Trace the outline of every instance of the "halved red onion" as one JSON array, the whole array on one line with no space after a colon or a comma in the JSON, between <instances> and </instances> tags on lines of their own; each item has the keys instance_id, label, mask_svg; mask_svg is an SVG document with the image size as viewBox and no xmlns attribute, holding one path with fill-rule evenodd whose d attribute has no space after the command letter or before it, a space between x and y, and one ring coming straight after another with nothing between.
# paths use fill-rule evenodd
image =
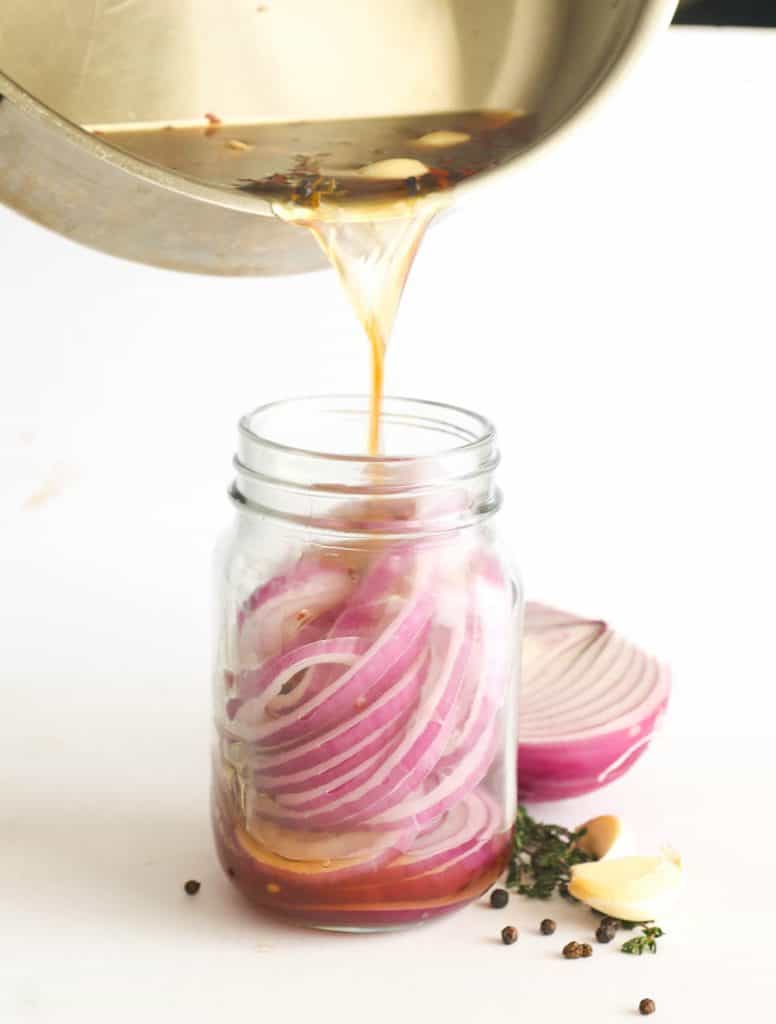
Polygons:
<instances>
[{"instance_id":1,"label":"halved red onion","mask_svg":"<svg viewBox=\"0 0 776 1024\"><path fill-rule=\"evenodd\" d=\"M529 605L527 609L523 661L523 686L524 702L521 706L518 778L522 797L537 800L560 799L589 792L621 776L645 750L666 710L670 694L670 673L657 660L626 641L602 622L584 620L544 606Z\"/></svg>"}]
</instances>

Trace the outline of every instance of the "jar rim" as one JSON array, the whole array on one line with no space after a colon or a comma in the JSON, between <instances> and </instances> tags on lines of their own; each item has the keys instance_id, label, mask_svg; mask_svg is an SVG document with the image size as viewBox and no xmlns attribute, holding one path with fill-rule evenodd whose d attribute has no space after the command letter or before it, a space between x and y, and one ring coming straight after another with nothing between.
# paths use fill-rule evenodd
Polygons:
<instances>
[{"instance_id":1,"label":"jar rim","mask_svg":"<svg viewBox=\"0 0 776 1024\"><path fill-rule=\"evenodd\" d=\"M376 456L354 450L361 441L366 446L370 407L369 395L326 395L286 399L261 406L239 420L238 451L234 458L235 480L230 494L234 502L247 509L308 527L355 533L353 509L371 510L364 518L365 532L387 536L398 527L404 536L443 532L485 519L500 506L500 495L492 478L499 461L495 430L489 420L465 409L444 403L390 396L384 399L382 421L385 450ZM373 502L377 501L383 519L375 521ZM317 443L326 438L327 449ZM415 514L423 506L422 520Z\"/></svg>"},{"instance_id":2,"label":"jar rim","mask_svg":"<svg viewBox=\"0 0 776 1024\"><path fill-rule=\"evenodd\" d=\"M460 406L436 401L388 395L383 398L383 417L389 421L414 412L420 422L447 427L449 436L457 436L462 443L448 445L429 452L371 455L366 452L333 452L305 445L289 444L271 437L268 431L259 432L252 425L257 418L273 416L290 409L317 408L326 411L341 413L340 403L364 403L364 409L353 410L365 416L370 396L353 393L342 393L290 397L263 404L240 417L237 430L245 441L277 453L342 464L397 465L476 453L480 449L492 447L496 434L495 427L486 417ZM436 418L418 415L430 411L438 413ZM442 413L448 418L444 421L438 418Z\"/></svg>"}]
</instances>

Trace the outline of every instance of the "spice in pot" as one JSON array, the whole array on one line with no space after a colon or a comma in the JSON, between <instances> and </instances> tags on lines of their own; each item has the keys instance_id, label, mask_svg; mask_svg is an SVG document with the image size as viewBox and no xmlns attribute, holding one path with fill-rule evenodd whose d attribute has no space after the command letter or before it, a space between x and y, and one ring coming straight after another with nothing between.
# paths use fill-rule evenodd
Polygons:
<instances>
[{"instance_id":1,"label":"spice in pot","mask_svg":"<svg viewBox=\"0 0 776 1024\"><path fill-rule=\"evenodd\" d=\"M517 942L518 938L518 930L512 926L507 926L501 930L501 938L504 945L511 945Z\"/></svg>"},{"instance_id":2,"label":"spice in pot","mask_svg":"<svg viewBox=\"0 0 776 1024\"><path fill-rule=\"evenodd\" d=\"M490 905L495 909L502 909L509 903L509 895L507 891L500 888L498 888L493 890L490 896Z\"/></svg>"},{"instance_id":3,"label":"spice in pot","mask_svg":"<svg viewBox=\"0 0 776 1024\"><path fill-rule=\"evenodd\" d=\"M198 880L191 879L185 882L184 891L189 895L194 895L198 893L201 887L201 883Z\"/></svg>"},{"instance_id":4,"label":"spice in pot","mask_svg":"<svg viewBox=\"0 0 776 1024\"><path fill-rule=\"evenodd\" d=\"M543 935L549 936L555 933L557 927L556 922L552 919L546 918L541 921L540 930Z\"/></svg>"},{"instance_id":5,"label":"spice in pot","mask_svg":"<svg viewBox=\"0 0 776 1024\"><path fill-rule=\"evenodd\" d=\"M652 1015L656 1010L656 1006L654 1001L648 997L640 1001L639 1006L639 1013L642 1015Z\"/></svg>"}]
</instances>

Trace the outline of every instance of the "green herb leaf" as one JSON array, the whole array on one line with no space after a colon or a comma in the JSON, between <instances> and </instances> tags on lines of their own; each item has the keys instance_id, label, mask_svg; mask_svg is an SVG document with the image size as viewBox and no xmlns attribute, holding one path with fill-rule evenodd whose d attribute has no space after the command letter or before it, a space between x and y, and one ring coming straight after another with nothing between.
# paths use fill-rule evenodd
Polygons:
<instances>
[{"instance_id":1,"label":"green herb leaf","mask_svg":"<svg viewBox=\"0 0 776 1024\"><path fill-rule=\"evenodd\" d=\"M657 954L657 940L665 934L661 928L653 925L641 925L642 935L632 938L623 944L622 948L622 952L633 955L641 955L647 952Z\"/></svg>"},{"instance_id":2,"label":"green herb leaf","mask_svg":"<svg viewBox=\"0 0 776 1024\"><path fill-rule=\"evenodd\" d=\"M536 822L521 805L518 809L513 835L513 844L506 885L527 898L549 899L557 889L567 896L566 886L571 876L571 868L577 864L596 859L579 849L576 844L586 830L573 831L557 825L547 825Z\"/></svg>"}]
</instances>

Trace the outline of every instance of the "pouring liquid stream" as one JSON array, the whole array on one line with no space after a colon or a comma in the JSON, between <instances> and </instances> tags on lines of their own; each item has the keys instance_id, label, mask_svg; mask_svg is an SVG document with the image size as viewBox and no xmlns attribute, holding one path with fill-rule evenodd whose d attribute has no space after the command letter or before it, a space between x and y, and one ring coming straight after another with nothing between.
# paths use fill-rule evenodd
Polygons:
<instances>
[{"instance_id":1,"label":"pouring liquid stream","mask_svg":"<svg viewBox=\"0 0 776 1024\"><path fill-rule=\"evenodd\" d=\"M336 272L366 335L370 348L371 370L371 393L368 448L370 456L378 456L381 451L381 412L384 389L386 351L403 291L416 254L426 230L437 211L437 206L420 204L406 217L388 221L344 222L313 221L308 225Z\"/></svg>"},{"instance_id":2,"label":"pouring liquid stream","mask_svg":"<svg viewBox=\"0 0 776 1024\"><path fill-rule=\"evenodd\" d=\"M277 217L311 231L337 274L369 341L371 358L371 402L368 449L372 456L381 454L380 415L384 387L386 350L404 287L424 232L439 209L448 205L454 185L509 161L536 137L536 119L519 111L476 110L344 120L288 123L223 124L215 117L207 124L93 125L88 129L136 157L218 187L255 194L267 202Z\"/></svg>"}]
</instances>

